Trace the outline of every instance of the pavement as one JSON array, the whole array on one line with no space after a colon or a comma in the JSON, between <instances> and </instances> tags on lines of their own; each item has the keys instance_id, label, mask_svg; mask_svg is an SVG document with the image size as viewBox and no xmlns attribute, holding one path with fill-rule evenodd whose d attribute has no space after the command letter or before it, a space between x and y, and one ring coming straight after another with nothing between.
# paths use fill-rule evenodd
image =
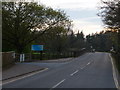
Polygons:
<instances>
[{"instance_id":1,"label":"pavement","mask_svg":"<svg viewBox=\"0 0 120 90\"><path fill-rule=\"evenodd\" d=\"M3 71L2 74L2 81L14 78L27 74L42 70L46 69L46 68L44 65L43 67L39 65L33 64L36 63L49 63L53 62L51 63L55 62L53 63L57 62L61 63L59 62L67 62L71 60L73 58L62 58L64 59L59 59L49 60L45 60L34 62L32 62L28 64L26 62L20 63L16 63L15 65L8 69Z\"/></svg>"},{"instance_id":2,"label":"pavement","mask_svg":"<svg viewBox=\"0 0 120 90\"><path fill-rule=\"evenodd\" d=\"M30 65L26 64L28 65L24 64L19 64L21 63L17 64L19 63L16 64L12 67L2 72L2 80L5 80L13 78L27 74L35 71L43 70L45 68L38 66L32 65L28 64Z\"/></svg>"},{"instance_id":3,"label":"pavement","mask_svg":"<svg viewBox=\"0 0 120 90\"><path fill-rule=\"evenodd\" d=\"M3 88L48 88L52 89L57 88L114 88L111 90L116 90L116 87L113 75L112 66L112 64L108 53L94 52L96 53L87 53L68 62L63 62L59 63L55 62L47 63L34 63L36 62L30 63L26 63L26 65L33 65L45 67L44 66L49 69L43 72L40 72L31 76L25 77L27 78L22 78L17 80L17 79L12 82L7 83L3 85ZM106 89L101 89L104 90Z\"/></svg>"}]
</instances>

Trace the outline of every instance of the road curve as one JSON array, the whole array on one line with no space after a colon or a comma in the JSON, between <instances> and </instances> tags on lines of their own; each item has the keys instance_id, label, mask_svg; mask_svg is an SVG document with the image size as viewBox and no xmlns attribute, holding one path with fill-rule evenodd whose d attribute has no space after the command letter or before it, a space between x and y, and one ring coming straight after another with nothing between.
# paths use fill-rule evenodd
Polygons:
<instances>
[{"instance_id":1,"label":"road curve","mask_svg":"<svg viewBox=\"0 0 120 90\"><path fill-rule=\"evenodd\" d=\"M34 64L47 67L48 68L50 68L46 71L42 72L36 74L32 76L31 76L9 83L3 85L3 88L54 88L52 89L57 88L116 88L115 85L112 72L112 66L110 58L108 53L94 52L96 53L87 53L79 57L75 58L72 61L63 63L31 63L29 64Z\"/></svg>"}]
</instances>

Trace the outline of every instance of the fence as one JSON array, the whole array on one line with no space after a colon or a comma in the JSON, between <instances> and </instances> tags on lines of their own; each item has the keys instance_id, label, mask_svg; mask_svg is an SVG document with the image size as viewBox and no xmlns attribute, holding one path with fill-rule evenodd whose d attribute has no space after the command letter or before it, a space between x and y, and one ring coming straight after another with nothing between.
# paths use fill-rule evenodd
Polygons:
<instances>
[{"instance_id":1,"label":"fence","mask_svg":"<svg viewBox=\"0 0 120 90\"><path fill-rule=\"evenodd\" d=\"M76 50L64 52L59 53L53 52L48 52L38 53L40 52L29 53L25 54L25 61L27 61L28 63L28 61L43 60L56 59L60 58L75 57L79 56L85 52L86 52L86 48L85 50L84 48L80 50ZM2 67L7 67L12 65L16 62L19 62L20 60L20 54L16 53L13 51L9 52L2 52Z\"/></svg>"},{"instance_id":2,"label":"fence","mask_svg":"<svg viewBox=\"0 0 120 90\"><path fill-rule=\"evenodd\" d=\"M31 59L34 60L46 60L53 59L62 58L73 57L73 55L74 57L73 52L64 52L60 53L50 52L43 53L45 52L41 53L35 53L31 54ZM41 54L42 54L42 55L41 56Z\"/></svg>"},{"instance_id":3,"label":"fence","mask_svg":"<svg viewBox=\"0 0 120 90\"><path fill-rule=\"evenodd\" d=\"M81 55L87 51L84 49L81 50L75 51L64 52L58 53L53 52L49 52L43 53L45 52L41 53L37 52L31 54L31 56L26 56L29 57L33 60L31 61L36 60L44 60L55 59L62 58L73 57L77 57ZM42 54L42 55L41 56L41 54Z\"/></svg>"},{"instance_id":4,"label":"fence","mask_svg":"<svg viewBox=\"0 0 120 90\"><path fill-rule=\"evenodd\" d=\"M15 62L15 52L13 51L9 51L11 52L2 52L2 66L3 68L6 67L13 65Z\"/></svg>"},{"instance_id":5,"label":"fence","mask_svg":"<svg viewBox=\"0 0 120 90\"><path fill-rule=\"evenodd\" d=\"M43 60L55 59L62 58L73 57L77 57L86 52L86 50L84 47L83 49L77 50L72 50L64 52L44 52L46 51L40 52L36 52L38 51L34 52L36 51L30 53L26 53L24 59L25 57L25 63L26 61L29 62L30 61ZM15 60L17 62L21 61L20 60L20 54L16 53L15 56L16 57Z\"/></svg>"},{"instance_id":6,"label":"fence","mask_svg":"<svg viewBox=\"0 0 120 90\"><path fill-rule=\"evenodd\" d=\"M72 52L64 52L60 53L50 52L42 52L44 53L37 52L33 52L31 53L25 53L25 62L27 62L39 60L43 60L56 59L61 58L74 57L74 53ZM20 60L20 54L16 53L15 56L15 62L19 62Z\"/></svg>"}]
</instances>

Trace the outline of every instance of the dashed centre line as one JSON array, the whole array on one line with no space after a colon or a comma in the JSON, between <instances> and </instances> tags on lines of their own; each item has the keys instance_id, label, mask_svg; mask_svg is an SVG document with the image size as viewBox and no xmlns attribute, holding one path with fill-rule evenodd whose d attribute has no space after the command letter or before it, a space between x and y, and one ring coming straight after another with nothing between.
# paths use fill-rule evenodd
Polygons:
<instances>
[{"instance_id":1,"label":"dashed centre line","mask_svg":"<svg viewBox=\"0 0 120 90\"><path fill-rule=\"evenodd\" d=\"M64 79L57 84L52 87L53 88L55 88L65 81L67 79Z\"/></svg>"},{"instance_id":2,"label":"dashed centre line","mask_svg":"<svg viewBox=\"0 0 120 90\"><path fill-rule=\"evenodd\" d=\"M76 71L69 75L72 76L78 72L80 70L76 70Z\"/></svg>"},{"instance_id":3,"label":"dashed centre line","mask_svg":"<svg viewBox=\"0 0 120 90\"><path fill-rule=\"evenodd\" d=\"M83 66L83 67L80 68L83 69L87 66Z\"/></svg>"},{"instance_id":4,"label":"dashed centre line","mask_svg":"<svg viewBox=\"0 0 120 90\"><path fill-rule=\"evenodd\" d=\"M91 63L89 62L87 65L89 65Z\"/></svg>"}]
</instances>

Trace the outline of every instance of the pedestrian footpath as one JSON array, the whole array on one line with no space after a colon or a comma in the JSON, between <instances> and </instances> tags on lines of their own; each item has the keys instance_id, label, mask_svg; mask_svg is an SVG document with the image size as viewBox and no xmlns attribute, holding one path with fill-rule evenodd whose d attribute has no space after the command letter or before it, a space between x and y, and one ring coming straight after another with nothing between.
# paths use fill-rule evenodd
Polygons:
<instances>
[{"instance_id":1,"label":"pedestrian footpath","mask_svg":"<svg viewBox=\"0 0 120 90\"><path fill-rule=\"evenodd\" d=\"M45 69L45 68L35 65L30 64L16 63L15 65L10 68L6 70L2 71L2 79L3 81L6 80L20 76L30 73L37 71L39 71Z\"/></svg>"},{"instance_id":2,"label":"pedestrian footpath","mask_svg":"<svg viewBox=\"0 0 120 90\"><path fill-rule=\"evenodd\" d=\"M2 72L2 81L14 78L20 76L31 73L37 71L43 70L47 68L46 67L42 67L38 65L30 64L24 64L24 62L22 63L17 63L13 66L10 68L3 71ZM70 61L74 58L64 58L60 59L48 60L36 61L36 63L61 63ZM32 61L31 63L33 63Z\"/></svg>"}]
</instances>

